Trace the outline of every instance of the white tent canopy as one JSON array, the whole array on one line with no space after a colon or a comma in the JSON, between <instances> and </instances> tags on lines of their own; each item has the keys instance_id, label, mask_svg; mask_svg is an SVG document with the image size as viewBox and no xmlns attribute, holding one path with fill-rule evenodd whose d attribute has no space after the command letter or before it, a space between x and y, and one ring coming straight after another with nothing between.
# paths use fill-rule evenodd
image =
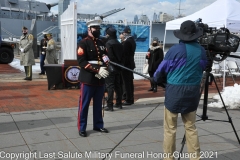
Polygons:
<instances>
[{"instance_id":1,"label":"white tent canopy","mask_svg":"<svg viewBox=\"0 0 240 160\"><path fill-rule=\"evenodd\" d=\"M199 18L201 18L203 23L208 24L209 27L218 27L216 28L224 27L228 28L231 32L240 32L240 3L235 0L218 0L216 1L210 5L194 13L193 14L182 18L167 22L166 25L166 30L172 30L179 29L182 22L189 20L195 21Z\"/></svg>"}]
</instances>

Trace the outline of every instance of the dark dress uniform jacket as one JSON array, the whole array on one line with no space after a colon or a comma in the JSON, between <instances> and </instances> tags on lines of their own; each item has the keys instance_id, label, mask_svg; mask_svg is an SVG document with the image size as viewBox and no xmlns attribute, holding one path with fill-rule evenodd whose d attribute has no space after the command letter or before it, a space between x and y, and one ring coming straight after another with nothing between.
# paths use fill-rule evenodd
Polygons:
<instances>
[{"instance_id":1,"label":"dark dress uniform jacket","mask_svg":"<svg viewBox=\"0 0 240 160\"><path fill-rule=\"evenodd\" d=\"M130 37L126 39L123 43L124 54L123 61L123 65L128 68L132 69L136 68L134 60L134 56L136 48L136 44L133 38L134 37Z\"/></svg>"},{"instance_id":2,"label":"dark dress uniform jacket","mask_svg":"<svg viewBox=\"0 0 240 160\"><path fill-rule=\"evenodd\" d=\"M104 44L101 40L93 38L89 36L83 39L82 39L78 45L77 52L77 58L79 65L81 68L79 76L79 81L84 84L95 85L99 86L104 85L105 81L104 82L104 78L99 79L95 77L95 74L97 74L99 70L102 65L98 64L91 64L87 61L95 61L102 62L103 64L102 56L105 54L107 54L106 51Z\"/></svg>"}]
</instances>

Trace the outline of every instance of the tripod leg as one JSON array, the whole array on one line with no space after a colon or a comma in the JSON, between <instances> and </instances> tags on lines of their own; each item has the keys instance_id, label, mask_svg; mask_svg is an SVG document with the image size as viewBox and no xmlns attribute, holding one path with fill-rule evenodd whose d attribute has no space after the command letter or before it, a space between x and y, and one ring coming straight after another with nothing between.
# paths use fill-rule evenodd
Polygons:
<instances>
[{"instance_id":1,"label":"tripod leg","mask_svg":"<svg viewBox=\"0 0 240 160\"><path fill-rule=\"evenodd\" d=\"M182 145L180 152L181 154L183 151L183 150L186 140L186 136L185 133L181 143ZM179 156L178 160L182 159L180 158Z\"/></svg>"},{"instance_id":2,"label":"tripod leg","mask_svg":"<svg viewBox=\"0 0 240 160\"><path fill-rule=\"evenodd\" d=\"M206 77L204 85L204 96L203 109L203 113L201 117L202 120L204 121L208 119L207 112L208 95L209 83L211 80L210 73L208 72L206 72Z\"/></svg>"},{"instance_id":3,"label":"tripod leg","mask_svg":"<svg viewBox=\"0 0 240 160\"><path fill-rule=\"evenodd\" d=\"M233 129L239 144L240 144L240 140L237 133L232 121L232 120L229 114L224 102L218 87L213 75L212 74L213 80L214 82L218 92L223 105L228 117L229 123L231 123L231 125Z\"/></svg>"}]
</instances>

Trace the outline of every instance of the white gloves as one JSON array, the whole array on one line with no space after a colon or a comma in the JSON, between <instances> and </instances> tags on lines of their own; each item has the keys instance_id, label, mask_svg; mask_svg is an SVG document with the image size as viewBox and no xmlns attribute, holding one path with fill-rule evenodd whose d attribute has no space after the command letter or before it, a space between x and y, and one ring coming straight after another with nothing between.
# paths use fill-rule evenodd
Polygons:
<instances>
[{"instance_id":1,"label":"white gloves","mask_svg":"<svg viewBox=\"0 0 240 160\"><path fill-rule=\"evenodd\" d=\"M95 76L96 78L101 79L102 78L99 74L95 74Z\"/></svg>"},{"instance_id":2,"label":"white gloves","mask_svg":"<svg viewBox=\"0 0 240 160\"><path fill-rule=\"evenodd\" d=\"M23 48L19 48L22 53L24 53L24 49Z\"/></svg>"},{"instance_id":3,"label":"white gloves","mask_svg":"<svg viewBox=\"0 0 240 160\"><path fill-rule=\"evenodd\" d=\"M102 77L104 78L108 77L109 73L106 69L106 67L100 67L98 74Z\"/></svg>"}]
</instances>

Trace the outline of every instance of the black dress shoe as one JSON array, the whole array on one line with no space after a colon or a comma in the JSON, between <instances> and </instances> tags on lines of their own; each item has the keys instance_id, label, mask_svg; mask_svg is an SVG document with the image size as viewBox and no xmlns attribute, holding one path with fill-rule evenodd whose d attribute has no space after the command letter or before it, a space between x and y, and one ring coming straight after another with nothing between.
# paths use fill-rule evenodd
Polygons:
<instances>
[{"instance_id":1,"label":"black dress shoe","mask_svg":"<svg viewBox=\"0 0 240 160\"><path fill-rule=\"evenodd\" d=\"M125 101L121 104L124 105L131 105L135 103L129 101Z\"/></svg>"},{"instance_id":2,"label":"black dress shoe","mask_svg":"<svg viewBox=\"0 0 240 160\"><path fill-rule=\"evenodd\" d=\"M108 130L104 128L94 128L93 130L100 132L107 133L108 133Z\"/></svg>"},{"instance_id":3,"label":"black dress shoe","mask_svg":"<svg viewBox=\"0 0 240 160\"><path fill-rule=\"evenodd\" d=\"M147 91L153 91L155 89L151 88Z\"/></svg>"},{"instance_id":4,"label":"black dress shoe","mask_svg":"<svg viewBox=\"0 0 240 160\"><path fill-rule=\"evenodd\" d=\"M87 135L86 131L79 131L79 135L82 137L87 137Z\"/></svg>"},{"instance_id":5,"label":"black dress shoe","mask_svg":"<svg viewBox=\"0 0 240 160\"><path fill-rule=\"evenodd\" d=\"M155 94L157 92L157 88L154 88L153 91Z\"/></svg>"},{"instance_id":6,"label":"black dress shoe","mask_svg":"<svg viewBox=\"0 0 240 160\"><path fill-rule=\"evenodd\" d=\"M45 75L45 73L39 73L39 75Z\"/></svg>"},{"instance_id":7,"label":"black dress shoe","mask_svg":"<svg viewBox=\"0 0 240 160\"><path fill-rule=\"evenodd\" d=\"M31 81L33 79L28 77L27 77L25 78L24 79L24 80L28 80Z\"/></svg>"},{"instance_id":8,"label":"black dress shoe","mask_svg":"<svg viewBox=\"0 0 240 160\"><path fill-rule=\"evenodd\" d=\"M107 111L114 111L113 108L113 106L109 107L108 106L104 107L104 110Z\"/></svg>"},{"instance_id":9,"label":"black dress shoe","mask_svg":"<svg viewBox=\"0 0 240 160\"><path fill-rule=\"evenodd\" d=\"M122 109L122 104L115 104L114 107L117 108Z\"/></svg>"}]
</instances>

